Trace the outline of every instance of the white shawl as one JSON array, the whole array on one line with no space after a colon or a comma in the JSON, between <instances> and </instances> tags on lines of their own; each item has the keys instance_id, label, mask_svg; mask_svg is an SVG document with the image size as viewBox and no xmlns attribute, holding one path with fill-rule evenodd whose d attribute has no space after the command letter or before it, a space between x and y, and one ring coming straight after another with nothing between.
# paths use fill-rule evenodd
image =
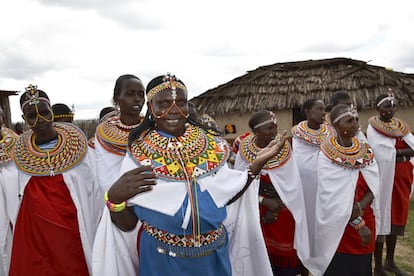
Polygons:
<instances>
[{"instance_id":1,"label":"white shawl","mask_svg":"<svg viewBox=\"0 0 414 276\"><path fill-rule=\"evenodd\" d=\"M335 253L351 215L359 172L361 172L368 186L376 199L379 189L379 176L378 167L375 161L370 165L362 169L347 169L334 163L320 151L318 163L318 188L315 209L316 220L315 221L314 242L311 251L311 259L303 264L316 276L323 275L332 259ZM372 207L376 218L376 227L378 227L379 210L375 198Z\"/></svg>"},{"instance_id":2,"label":"white shawl","mask_svg":"<svg viewBox=\"0 0 414 276\"><path fill-rule=\"evenodd\" d=\"M369 143L373 150L375 155L375 158L378 163L379 170L380 172L381 186L378 197L381 216L379 226L377 230L378 235L388 235L391 230L391 212L392 194L395 174L396 154L395 145L397 139L383 135L377 131L369 124L367 130L367 136ZM414 136L410 133L403 137L403 139L409 146L412 149L414 149Z\"/></svg>"}]
</instances>

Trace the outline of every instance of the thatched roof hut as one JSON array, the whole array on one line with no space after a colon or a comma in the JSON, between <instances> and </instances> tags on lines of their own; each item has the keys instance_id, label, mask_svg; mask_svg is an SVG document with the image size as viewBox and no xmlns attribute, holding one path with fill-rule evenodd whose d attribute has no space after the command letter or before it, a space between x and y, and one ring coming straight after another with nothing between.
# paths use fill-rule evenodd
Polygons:
<instances>
[{"instance_id":1,"label":"thatched roof hut","mask_svg":"<svg viewBox=\"0 0 414 276\"><path fill-rule=\"evenodd\" d=\"M276 111L299 109L301 104L308 98L320 98L327 104L330 97L336 92L341 90L349 93L360 110L373 109L376 97L381 94L387 93L391 88L401 107L411 107L414 103L414 74L408 74L394 71L384 67L371 65L367 62L344 58L332 58L334 59L310 60L294 62L278 63L272 65L262 66L228 82L199 95L191 100L197 107L199 113L213 114L218 118L231 114L238 114L238 116L264 109Z\"/></svg>"},{"instance_id":2,"label":"thatched roof hut","mask_svg":"<svg viewBox=\"0 0 414 276\"><path fill-rule=\"evenodd\" d=\"M279 110L297 108L308 98L318 98L328 102L330 96L337 91L342 90L347 91L359 108L364 109L373 107L375 99L378 95L385 93L391 88L400 104L404 106L412 106L414 102L414 74L408 74L394 71L383 67L370 65L366 62L345 58L334 58L332 59L300 61L296 62L278 63L272 65L262 66L215 88L209 90L191 100L197 107L200 113L213 113L217 115L237 112L241 114L246 112L257 111L262 109Z\"/></svg>"}]
</instances>

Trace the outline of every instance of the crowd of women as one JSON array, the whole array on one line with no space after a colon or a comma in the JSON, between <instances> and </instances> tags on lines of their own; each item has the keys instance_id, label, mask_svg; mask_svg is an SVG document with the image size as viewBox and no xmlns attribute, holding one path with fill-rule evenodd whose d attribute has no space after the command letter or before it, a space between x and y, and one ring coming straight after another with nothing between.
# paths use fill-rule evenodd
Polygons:
<instances>
[{"instance_id":1,"label":"crowd of women","mask_svg":"<svg viewBox=\"0 0 414 276\"><path fill-rule=\"evenodd\" d=\"M2 125L0 140L0 275L280 275L385 275L389 272L407 276L396 264L394 258L397 236L404 235L413 178L413 166L410 160L414 153L414 139L407 124L394 116L397 103L392 93L378 97L376 103L377 115L370 118L366 137L360 128L358 113L346 92L337 92L326 106L320 99L308 99L302 105L302 112L307 118L291 129L292 143L286 130L279 134L276 114L267 110L255 112L247 123L252 131L239 137L231 148L214 126L201 122L188 100L187 86L174 75L166 74L153 78L146 87L135 75L122 75L116 81L113 97L115 109L102 110L94 138L88 141L83 132L72 123L74 113L60 114L61 106L52 106L47 93L30 84L20 98L21 110L28 130L19 135ZM140 116L145 100L148 108L145 116ZM68 122L57 122L59 118L72 119ZM383 259L384 242L386 249L385 263Z\"/></svg>"}]
</instances>

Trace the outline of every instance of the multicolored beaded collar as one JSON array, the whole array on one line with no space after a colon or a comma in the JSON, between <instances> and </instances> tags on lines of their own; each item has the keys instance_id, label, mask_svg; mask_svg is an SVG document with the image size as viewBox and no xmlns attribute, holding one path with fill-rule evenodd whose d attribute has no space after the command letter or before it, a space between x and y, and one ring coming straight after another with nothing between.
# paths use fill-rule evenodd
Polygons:
<instances>
[{"instance_id":1,"label":"multicolored beaded collar","mask_svg":"<svg viewBox=\"0 0 414 276\"><path fill-rule=\"evenodd\" d=\"M14 159L17 166L20 170L30 175L37 176L52 176L56 174L60 174L71 169L81 162L85 156L87 151L87 140L83 132L78 128L72 124L54 123L53 125L58 134L58 141L57 145L53 150L45 151L40 149L35 143L35 137L33 131L29 130L22 134L18 140L15 147L15 154Z\"/></svg>"},{"instance_id":2,"label":"multicolored beaded collar","mask_svg":"<svg viewBox=\"0 0 414 276\"><path fill-rule=\"evenodd\" d=\"M0 141L0 164L4 164L9 162L9 161L13 160L13 156L14 152L13 153L13 148L17 141L19 137L17 134L10 129L5 127L2 127L1 132L2 138Z\"/></svg>"},{"instance_id":3,"label":"multicolored beaded collar","mask_svg":"<svg viewBox=\"0 0 414 276\"><path fill-rule=\"evenodd\" d=\"M305 142L315 146L320 146L321 142L329 137L333 134L333 128L330 126L325 124L321 124L319 129L317 130L312 129L308 127L307 121L302 121L297 125L292 128L292 135L297 138Z\"/></svg>"},{"instance_id":4,"label":"multicolored beaded collar","mask_svg":"<svg viewBox=\"0 0 414 276\"><path fill-rule=\"evenodd\" d=\"M253 163L257 155L257 153L260 149L255 144L256 137L253 133L242 140L240 146L240 153L243 160L249 164ZM291 148L289 142L286 141L279 153L275 156L270 159L263 167L264 170L268 170L276 168L281 166L290 158L291 154ZM279 141L282 137L279 133L275 139Z\"/></svg>"},{"instance_id":5,"label":"multicolored beaded collar","mask_svg":"<svg viewBox=\"0 0 414 276\"><path fill-rule=\"evenodd\" d=\"M390 122L384 122L379 119L379 116L374 116L369 119L369 124L376 130L382 134L389 137L396 138L400 138L407 135L410 131L410 127L409 126L406 122L401 119L396 118L392 118Z\"/></svg>"},{"instance_id":6,"label":"multicolored beaded collar","mask_svg":"<svg viewBox=\"0 0 414 276\"><path fill-rule=\"evenodd\" d=\"M96 133L97 141L108 151L114 154L122 156L126 155L128 141L128 137L131 130L136 127L141 123L142 119L140 117L140 123L130 126L126 125L121 122L119 113L114 113L113 116L104 117L101 123L97 126Z\"/></svg>"},{"instance_id":7,"label":"multicolored beaded collar","mask_svg":"<svg viewBox=\"0 0 414 276\"><path fill-rule=\"evenodd\" d=\"M348 147L344 147L338 144L335 136L331 136L331 137L323 141L321 145L321 151L334 163L340 166L351 169L357 169L365 167L371 164L374 159L374 155L373 151L367 143L362 143L355 137L352 138L352 146Z\"/></svg>"},{"instance_id":8,"label":"multicolored beaded collar","mask_svg":"<svg viewBox=\"0 0 414 276\"><path fill-rule=\"evenodd\" d=\"M133 142L129 149L130 154L137 164L142 165L152 165L157 176L162 179L184 181L195 177L199 178L214 172L226 162L229 156L229 147L227 143L223 138L213 135L194 125L190 125L182 136L169 138L159 134L156 130L152 130L147 133L144 133Z\"/></svg>"}]
</instances>

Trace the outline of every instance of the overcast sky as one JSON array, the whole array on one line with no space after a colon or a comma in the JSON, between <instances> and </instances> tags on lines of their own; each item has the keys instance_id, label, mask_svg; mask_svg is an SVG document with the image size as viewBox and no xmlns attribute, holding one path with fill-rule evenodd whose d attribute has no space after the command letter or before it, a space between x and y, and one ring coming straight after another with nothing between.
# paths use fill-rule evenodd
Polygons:
<instances>
[{"instance_id":1,"label":"overcast sky","mask_svg":"<svg viewBox=\"0 0 414 276\"><path fill-rule=\"evenodd\" d=\"M188 0L163 1L158 0L15 0L0 2L0 90L23 90L31 83L48 93L52 103L62 102L75 107L75 119L97 118L101 108L110 105L115 81L119 75L129 73L137 75L146 84L155 76L171 71L186 83L191 98L260 66L282 62L341 57L367 61L374 65L389 67L401 72L414 73L414 1L318 1L277 1L210 0L206 1ZM20 120L19 96L12 96L11 101L13 123Z\"/></svg>"}]
</instances>

